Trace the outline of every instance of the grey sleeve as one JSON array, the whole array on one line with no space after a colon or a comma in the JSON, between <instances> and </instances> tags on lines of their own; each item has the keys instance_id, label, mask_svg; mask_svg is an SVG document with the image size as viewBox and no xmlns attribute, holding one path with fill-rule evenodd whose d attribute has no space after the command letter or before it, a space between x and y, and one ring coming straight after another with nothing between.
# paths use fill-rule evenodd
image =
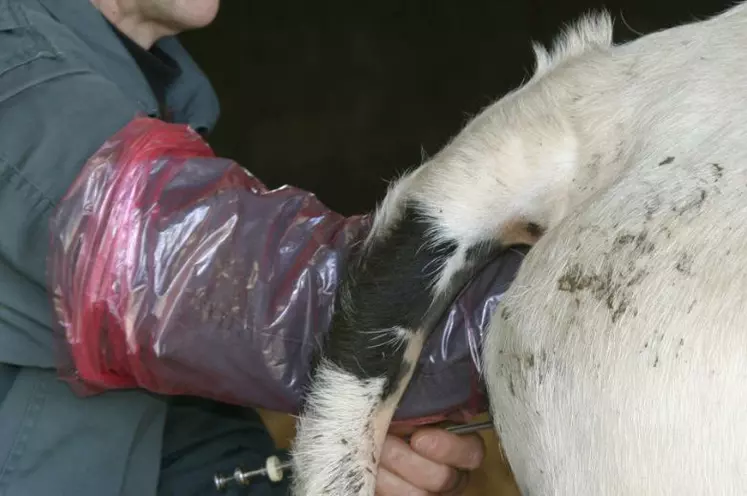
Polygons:
<instances>
[{"instance_id":1,"label":"grey sleeve","mask_svg":"<svg viewBox=\"0 0 747 496\"><path fill-rule=\"evenodd\" d=\"M51 212L79 172L85 162L105 140L128 122L137 111L109 81L93 73L73 68L56 57L40 57L14 69L0 73L0 224L2 231L0 238L0 362L41 367L54 367L54 350L52 336L53 315L46 280L45 262L49 243L48 223ZM0 47L4 47L2 35L0 31Z\"/></svg>"}]
</instances>

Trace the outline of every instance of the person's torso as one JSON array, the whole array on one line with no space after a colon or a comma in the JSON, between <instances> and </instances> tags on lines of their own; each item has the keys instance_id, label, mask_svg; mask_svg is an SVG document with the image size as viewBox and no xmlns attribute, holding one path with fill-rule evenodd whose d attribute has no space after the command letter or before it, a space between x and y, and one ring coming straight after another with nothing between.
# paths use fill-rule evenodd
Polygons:
<instances>
[{"instance_id":1,"label":"person's torso","mask_svg":"<svg viewBox=\"0 0 747 496\"><path fill-rule=\"evenodd\" d=\"M48 237L46 226L49 215L87 159L112 135L137 113L190 125L204 134L213 127L219 111L217 99L207 79L175 38L162 40L148 53L120 36L88 0L0 0L0 223L3 233L0 237L0 363L47 367L55 366L52 303L45 280Z\"/></svg>"}]
</instances>

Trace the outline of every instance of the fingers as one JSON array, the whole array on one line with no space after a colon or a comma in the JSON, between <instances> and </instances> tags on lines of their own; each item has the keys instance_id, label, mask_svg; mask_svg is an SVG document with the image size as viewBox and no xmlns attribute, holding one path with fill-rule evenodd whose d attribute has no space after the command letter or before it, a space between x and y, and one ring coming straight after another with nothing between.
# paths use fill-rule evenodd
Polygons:
<instances>
[{"instance_id":1,"label":"fingers","mask_svg":"<svg viewBox=\"0 0 747 496\"><path fill-rule=\"evenodd\" d=\"M411 439L411 445L414 451L427 459L440 464L466 470L473 470L479 468L485 456L485 447L483 439L478 434L460 435L451 433L442 429L425 428L416 432Z\"/></svg>"},{"instance_id":2,"label":"fingers","mask_svg":"<svg viewBox=\"0 0 747 496\"><path fill-rule=\"evenodd\" d=\"M433 493L421 488L417 488L391 472L384 468L380 468L377 480L376 496L434 496L437 494L440 496L457 496L462 494L466 489L469 482L469 474L466 472L459 472L459 475L452 488L440 493Z\"/></svg>"},{"instance_id":3,"label":"fingers","mask_svg":"<svg viewBox=\"0 0 747 496\"><path fill-rule=\"evenodd\" d=\"M382 450L380 472L377 482L382 491L382 495L408 494L421 495L437 494L452 490L459 484L461 476L455 469L437 461L428 458L416 452L405 441L393 436L388 436ZM391 488L391 492L383 492L385 488Z\"/></svg>"},{"instance_id":4,"label":"fingers","mask_svg":"<svg viewBox=\"0 0 747 496\"><path fill-rule=\"evenodd\" d=\"M407 482L400 477L381 467L379 470L377 477L376 496L430 496L433 495L424 489L418 488Z\"/></svg>"}]
</instances>

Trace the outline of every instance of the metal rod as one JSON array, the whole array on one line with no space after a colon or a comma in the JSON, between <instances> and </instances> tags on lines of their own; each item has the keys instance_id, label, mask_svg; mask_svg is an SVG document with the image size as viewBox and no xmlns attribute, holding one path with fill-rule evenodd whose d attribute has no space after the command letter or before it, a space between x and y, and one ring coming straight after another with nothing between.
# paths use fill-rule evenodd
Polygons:
<instances>
[{"instance_id":1,"label":"metal rod","mask_svg":"<svg viewBox=\"0 0 747 496\"><path fill-rule=\"evenodd\" d=\"M266 460L265 467L249 471L244 471L237 467L231 476L223 476L219 474L215 474L214 479L215 486L218 491L222 491L230 482L235 482L243 486L249 486L251 479L256 477L265 476L275 481L282 480L284 471L292 469L292 463L289 461L280 461L277 457L273 456ZM449 426L445 430L452 433L460 435L468 434L487 429L493 428L493 422L489 420L487 421L468 424L461 424ZM410 437L409 435L404 438L409 441Z\"/></svg>"}]
</instances>

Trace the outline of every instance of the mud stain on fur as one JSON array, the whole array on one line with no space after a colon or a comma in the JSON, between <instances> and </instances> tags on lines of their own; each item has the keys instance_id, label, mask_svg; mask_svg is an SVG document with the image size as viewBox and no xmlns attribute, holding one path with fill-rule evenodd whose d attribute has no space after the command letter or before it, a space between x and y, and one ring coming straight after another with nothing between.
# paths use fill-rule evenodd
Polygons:
<instances>
[{"instance_id":1,"label":"mud stain on fur","mask_svg":"<svg viewBox=\"0 0 747 496\"><path fill-rule=\"evenodd\" d=\"M508 378L509 380L509 388L510 392L513 397L517 397L516 396L515 388L512 375L509 374Z\"/></svg>"},{"instance_id":2,"label":"mud stain on fur","mask_svg":"<svg viewBox=\"0 0 747 496\"><path fill-rule=\"evenodd\" d=\"M614 243L615 247L617 247L624 246L633 242L636 238L634 235L630 234L622 234L624 235L620 235L615 239Z\"/></svg>"},{"instance_id":3,"label":"mud stain on fur","mask_svg":"<svg viewBox=\"0 0 747 496\"><path fill-rule=\"evenodd\" d=\"M681 206L675 205L672 206L672 211L678 213L680 216L692 210L699 209L703 204L707 196L706 190L699 188L690 199Z\"/></svg>"},{"instance_id":4,"label":"mud stain on fur","mask_svg":"<svg viewBox=\"0 0 747 496\"><path fill-rule=\"evenodd\" d=\"M693 257L689 254L684 252L680 254L680 255L675 265L676 270L681 273L687 276L693 276L692 271Z\"/></svg>"},{"instance_id":5,"label":"mud stain on fur","mask_svg":"<svg viewBox=\"0 0 747 496\"><path fill-rule=\"evenodd\" d=\"M693 300L688 308L687 312L689 315L692 311L694 307L697 302L697 300Z\"/></svg>"},{"instance_id":6,"label":"mud stain on fur","mask_svg":"<svg viewBox=\"0 0 747 496\"><path fill-rule=\"evenodd\" d=\"M675 358L679 358L681 350L684 345L684 338L681 338L679 341L675 354Z\"/></svg>"},{"instance_id":7,"label":"mud stain on fur","mask_svg":"<svg viewBox=\"0 0 747 496\"><path fill-rule=\"evenodd\" d=\"M597 273L584 271L580 265L576 264L571 265L557 280L559 290L573 294L587 292L595 299L604 303L610 312L612 323L616 322L631 309L631 303L633 296L629 289L642 281L646 275L645 271L635 269L635 264L631 263L623 273L615 273L611 267ZM639 243L639 237L629 238L625 235L619 239L614 244ZM645 251L653 250L653 245L644 247ZM639 246L644 246L642 240Z\"/></svg>"},{"instance_id":8,"label":"mud stain on fur","mask_svg":"<svg viewBox=\"0 0 747 496\"><path fill-rule=\"evenodd\" d=\"M723 176L723 167L717 163L714 163L710 165L712 166L715 178L716 181L720 180Z\"/></svg>"},{"instance_id":9,"label":"mud stain on fur","mask_svg":"<svg viewBox=\"0 0 747 496\"><path fill-rule=\"evenodd\" d=\"M660 167L662 165L666 165L670 164L674 161L674 157L670 156L668 157L667 157L659 163Z\"/></svg>"},{"instance_id":10,"label":"mud stain on fur","mask_svg":"<svg viewBox=\"0 0 747 496\"><path fill-rule=\"evenodd\" d=\"M506 306L504 305L503 304L500 315L503 321L508 321L510 317L510 312Z\"/></svg>"},{"instance_id":11,"label":"mud stain on fur","mask_svg":"<svg viewBox=\"0 0 747 496\"><path fill-rule=\"evenodd\" d=\"M535 382L540 385L543 384L548 365L547 353L543 351L538 355L532 352L511 352L501 349L499 352L503 362L500 367L502 376L505 378L509 393L514 397L526 390L527 384Z\"/></svg>"},{"instance_id":12,"label":"mud stain on fur","mask_svg":"<svg viewBox=\"0 0 747 496\"><path fill-rule=\"evenodd\" d=\"M616 252L621 248L634 244L634 248L638 255L650 253L655 249L655 245L647 239L648 237L648 231L644 230L637 234L638 235L627 233L622 234L616 237L613 243L612 251Z\"/></svg>"}]
</instances>

